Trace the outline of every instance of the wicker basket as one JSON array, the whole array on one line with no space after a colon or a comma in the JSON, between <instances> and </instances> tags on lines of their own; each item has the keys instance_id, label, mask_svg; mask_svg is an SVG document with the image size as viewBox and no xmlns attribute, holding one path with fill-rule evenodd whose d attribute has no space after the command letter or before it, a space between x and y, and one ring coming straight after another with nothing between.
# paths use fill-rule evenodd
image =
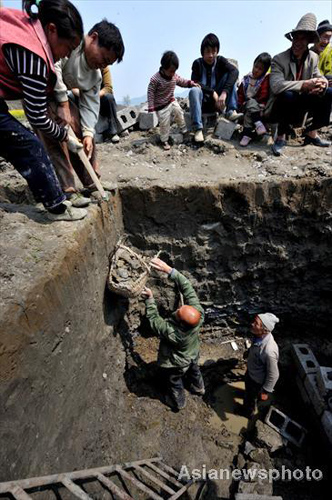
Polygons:
<instances>
[{"instance_id":1,"label":"wicker basket","mask_svg":"<svg viewBox=\"0 0 332 500\"><path fill-rule=\"evenodd\" d=\"M108 279L108 286L111 291L122 296L129 298L137 297L142 291L147 281L150 270L143 257L139 255L129 248L119 243L112 257L110 271ZM117 273L118 264L121 259L127 262L129 268L133 258L137 260L140 264L139 275L135 280L122 279Z\"/></svg>"}]
</instances>

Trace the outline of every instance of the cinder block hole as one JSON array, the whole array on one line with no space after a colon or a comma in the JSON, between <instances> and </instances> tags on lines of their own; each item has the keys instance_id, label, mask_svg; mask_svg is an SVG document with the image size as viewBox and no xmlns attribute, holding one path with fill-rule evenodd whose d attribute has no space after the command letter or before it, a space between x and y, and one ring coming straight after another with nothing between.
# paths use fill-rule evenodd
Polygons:
<instances>
[{"instance_id":1,"label":"cinder block hole","mask_svg":"<svg viewBox=\"0 0 332 500\"><path fill-rule=\"evenodd\" d=\"M307 360L306 362L306 366L309 368L314 368L316 366L314 362L310 360Z\"/></svg>"},{"instance_id":2,"label":"cinder block hole","mask_svg":"<svg viewBox=\"0 0 332 500\"><path fill-rule=\"evenodd\" d=\"M121 115L121 118L124 123L126 123L128 121L125 115Z\"/></svg>"},{"instance_id":3,"label":"cinder block hole","mask_svg":"<svg viewBox=\"0 0 332 500\"><path fill-rule=\"evenodd\" d=\"M300 349L299 347L299 352L300 350L301 354L308 355L309 353L308 349L303 347L301 347Z\"/></svg>"},{"instance_id":4,"label":"cinder block hole","mask_svg":"<svg viewBox=\"0 0 332 500\"><path fill-rule=\"evenodd\" d=\"M288 434L298 441L300 441L301 437L302 437L303 433L302 429L295 424L291 421L289 421L286 426L286 429L285 429Z\"/></svg>"},{"instance_id":5,"label":"cinder block hole","mask_svg":"<svg viewBox=\"0 0 332 500\"><path fill-rule=\"evenodd\" d=\"M327 372L327 379L330 381L332 381L332 371L328 371L330 372Z\"/></svg>"},{"instance_id":6,"label":"cinder block hole","mask_svg":"<svg viewBox=\"0 0 332 500\"><path fill-rule=\"evenodd\" d=\"M285 419L281 414L275 411L272 411L270 415L269 419L271 423L272 424L277 427L280 428L284 425Z\"/></svg>"},{"instance_id":7,"label":"cinder block hole","mask_svg":"<svg viewBox=\"0 0 332 500\"><path fill-rule=\"evenodd\" d=\"M136 115L137 116L135 112L134 111L130 111L130 116L134 119L136 119Z\"/></svg>"}]
</instances>

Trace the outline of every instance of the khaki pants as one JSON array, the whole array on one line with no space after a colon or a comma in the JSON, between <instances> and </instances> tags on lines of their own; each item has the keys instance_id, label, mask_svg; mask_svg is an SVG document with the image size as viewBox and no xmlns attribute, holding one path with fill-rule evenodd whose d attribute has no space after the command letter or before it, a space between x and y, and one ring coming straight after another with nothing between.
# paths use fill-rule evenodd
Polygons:
<instances>
[{"instance_id":1,"label":"khaki pants","mask_svg":"<svg viewBox=\"0 0 332 500\"><path fill-rule=\"evenodd\" d=\"M253 98L251 98L246 102L245 107L243 123L244 128L247 129L253 129L254 127L254 123L259 120L261 120L260 114L261 108L258 102Z\"/></svg>"},{"instance_id":2,"label":"khaki pants","mask_svg":"<svg viewBox=\"0 0 332 500\"><path fill-rule=\"evenodd\" d=\"M64 192L76 192L77 190L75 183L75 172L83 185L87 187L94 183L93 181L85 168L78 155L69 151L65 142L62 143L49 137L42 132L34 130L44 145L53 165L62 188ZM82 132L80 122L79 109L73 101L69 100L72 119L71 126L77 137L82 140ZM95 143L93 140L93 153L90 162L98 177L100 176L97 159ZM57 105L52 100L49 104L49 114L52 119L55 119L57 115L56 113Z\"/></svg>"},{"instance_id":3,"label":"khaki pants","mask_svg":"<svg viewBox=\"0 0 332 500\"><path fill-rule=\"evenodd\" d=\"M177 101L173 101L163 109L157 112L159 121L160 133L160 138L163 143L168 141L170 132L171 121L174 120L177 125L179 126L182 133L186 133L187 130L184 118L184 114L181 107Z\"/></svg>"}]
</instances>

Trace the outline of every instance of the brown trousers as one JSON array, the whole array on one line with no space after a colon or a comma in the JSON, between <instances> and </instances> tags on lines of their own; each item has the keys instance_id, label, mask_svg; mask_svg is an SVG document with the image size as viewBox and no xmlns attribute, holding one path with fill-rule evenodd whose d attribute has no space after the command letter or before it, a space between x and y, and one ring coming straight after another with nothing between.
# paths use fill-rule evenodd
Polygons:
<instances>
[{"instance_id":1,"label":"brown trousers","mask_svg":"<svg viewBox=\"0 0 332 500\"><path fill-rule=\"evenodd\" d=\"M51 138L40 131L35 130L36 133L44 145L53 165L62 188L64 192L76 192L77 190L75 183L75 172L83 185L83 187L87 187L93 184L93 181L85 168L78 155L69 151L65 142L60 142ZM82 140L82 132L80 122L79 110L76 104L71 100L69 100L72 119L71 126L77 137ZM100 177L96 152L95 142L93 140L93 153L90 162L98 177ZM57 104L52 100L49 104L49 116L55 121L57 117Z\"/></svg>"}]
</instances>

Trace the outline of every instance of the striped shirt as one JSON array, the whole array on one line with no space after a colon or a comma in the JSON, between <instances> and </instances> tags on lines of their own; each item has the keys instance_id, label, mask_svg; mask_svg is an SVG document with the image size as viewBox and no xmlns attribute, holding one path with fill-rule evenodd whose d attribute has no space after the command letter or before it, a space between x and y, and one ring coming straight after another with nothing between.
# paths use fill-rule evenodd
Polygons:
<instances>
[{"instance_id":1,"label":"striped shirt","mask_svg":"<svg viewBox=\"0 0 332 500\"><path fill-rule=\"evenodd\" d=\"M22 87L24 110L28 120L33 127L42 131L47 135L59 141L65 140L67 136L67 132L64 128L60 127L48 116L47 95L48 73L47 66L43 59L32 52L20 46L12 44L7 44L3 49L6 62L13 73L19 81Z\"/></svg>"},{"instance_id":2,"label":"striped shirt","mask_svg":"<svg viewBox=\"0 0 332 500\"><path fill-rule=\"evenodd\" d=\"M190 80L187 80L175 74L170 80L165 78L159 72L151 77L150 82L148 88L148 110L149 112L161 110L162 109L175 100L174 93L176 85L183 87L188 88L193 86L194 82Z\"/></svg>"}]
</instances>

